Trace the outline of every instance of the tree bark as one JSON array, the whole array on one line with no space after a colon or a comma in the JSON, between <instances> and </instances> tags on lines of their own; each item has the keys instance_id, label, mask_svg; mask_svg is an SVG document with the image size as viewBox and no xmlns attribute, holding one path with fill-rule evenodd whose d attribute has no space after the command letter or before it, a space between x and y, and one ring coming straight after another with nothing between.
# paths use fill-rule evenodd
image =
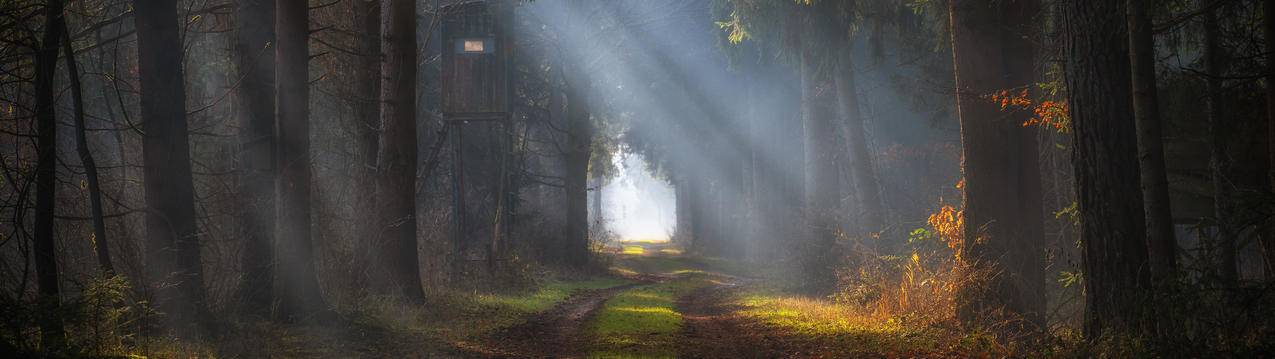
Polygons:
<instances>
[{"instance_id":1,"label":"tree bark","mask_svg":"<svg viewBox=\"0 0 1275 359\"><path fill-rule=\"evenodd\" d=\"M357 42L358 53L355 67L354 120L357 157L354 170L355 186L355 216L353 234L356 268L364 268L359 285L377 289L385 287L385 271L381 268L378 250L380 231L377 225L380 221L376 197L375 184L378 177L376 172L378 157L380 129L381 45L381 9L379 0L355 0L354 13L361 28Z\"/></svg>"},{"instance_id":2,"label":"tree bark","mask_svg":"<svg viewBox=\"0 0 1275 359\"><path fill-rule=\"evenodd\" d=\"M801 245L804 287L813 290L829 289L835 282L832 251L836 230L835 215L838 207L839 179L835 157L838 152L835 135L836 99L831 76L820 69L823 57L814 52L815 45L808 40L803 46L800 65L802 93L803 119L805 177L805 208L807 232L807 241Z\"/></svg>"},{"instance_id":3,"label":"tree bark","mask_svg":"<svg viewBox=\"0 0 1275 359\"><path fill-rule=\"evenodd\" d=\"M839 127L846 146L857 203L859 228L865 235L882 231L884 213L875 171L872 165L870 152L865 134L866 129L863 117L861 113L853 70L850 47L848 42L846 48L839 52L840 62L837 66L838 74L834 77L838 94L841 115L843 119Z\"/></svg>"},{"instance_id":4,"label":"tree bark","mask_svg":"<svg viewBox=\"0 0 1275 359\"><path fill-rule=\"evenodd\" d=\"M675 175L673 185L675 193L675 217L676 225L673 239L676 243L684 248L690 248L692 232L691 228L692 226L691 209L690 182L685 175Z\"/></svg>"},{"instance_id":5,"label":"tree bark","mask_svg":"<svg viewBox=\"0 0 1275 359\"><path fill-rule=\"evenodd\" d=\"M1001 90L1013 92L1033 85L1033 48L1026 34L1030 28L1019 22L1036 14L1036 2L1029 0L1016 0L991 4L980 1L950 1L950 18L958 116L961 124L964 209L965 222L962 257L978 273L989 273L984 283L963 287L958 294L957 315L964 323L975 325L986 319L1000 320L989 315L1001 309L1023 317L1032 327L1043 328L1045 324L1044 251L1038 243L1043 240L1043 215L1036 131L1021 125L1029 118L1030 112L1003 108L985 97Z\"/></svg>"},{"instance_id":6,"label":"tree bark","mask_svg":"<svg viewBox=\"0 0 1275 359\"><path fill-rule=\"evenodd\" d=\"M1141 184L1146 215L1147 245L1152 277L1158 284L1176 279L1176 241L1172 219L1158 103L1153 32L1148 12L1152 4L1146 0L1127 0L1131 74L1131 80L1133 88L1133 107L1138 139L1138 157L1142 177Z\"/></svg>"},{"instance_id":7,"label":"tree bark","mask_svg":"<svg viewBox=\"0 0 1275 359\"><path fill-rule=\"evenodd\" d=\"M182 45L177 21L178 17L176 2L168 0L134 0L137 45L141 119L143 123L143 153L147 240L146 244L147 276L156 296L153 302L164 314L168 327L177 330L180 335L191 336L199 334L195 323L205 324L207 312L203 283L198 229L195 221L194 192L185 104L184 72L182 66Z\"/></svg>"},{"instance_id":8,"label":"tree bark","mask_svg":"<svg viewBox=\"0 0 1275 359\"><path fill-rule=\"evenodd\" d=\"M1267 56L1265 64L1266 76L1265 74L1266 85L1265 89L1266 101L1268 136L1268 157L1270 162L1268 176L1269 190L1275 194L1275 0L1264 0L1263 5L1263 24L1264 46ZM1262 234L1262 248L1265 261L1266 275L1268 279L1275 278L1275 225L1269 218Z\"/></svg>"},{"instance_id":9,"label":"tree bark","mask_svg":"<svg viewBox=\"0 0 1275 359\"><path fill-rule=\"evenodd\" d=\"M1130 71L1124 2L1069 0L1061 4L1067 92L1073 127L1073 162L1080 216L1085 290L1085 335L1095 338L1108 331L1135 336L1149 332L1151 319L1146 305L1150 288L1145 222L1140 187L1140 174L1137 166L1136 131L1132 116Z\"/></svg>"},{"instance_id":10,"label":"tree bark","mask_svg":"<svg viewBox=\"0 0 1275 359\"><path fill-rule=\"evenodd\" d=\"M416 90L416 6L414 0L382 0L382 47L383 53L381 95L381 123L377 191L376 197L382 210L382 255L390 264L391 278L399 294L411 302L422 303L424 296L421 284L417 251L415 193L417 161Z\"/></svg>"},{"instance_id":11,"label":"tree bark","mask_svg":"<svg viewBox=\"0 0 1275 359\"><path fill-rule=\"evenodd\" d=\"M57 149L56 99L53 88L60 41L66 28L63 12L64 4L61 0L51 0L46 5L44 14L45 20L43 37L35 59L36 71L35 87L36 109L37 162L36 175L36 199L33 246L38 288L39 322L43 348L53 350L59 349L64 345L65 337L60 307L60 289L54 232Z\"/></svg>"},{"instance_id":12,"label":"tree bark","mask_svg":"<svg viewBox=\"0 0 1275 359\"><path fill-rule=\"evenodd\" d=\"M277 0L275 21L276 37L276 78L278 162L278 173L276 189L278 193L278 227L277 238L278 264L276 268L280 301L278 318L284 321L306 320L326 309L320 290L314 266L311 226L311 160L310 155L308 65L308 37L309 33L308 2L304 0Z\"/></svg>"},{"instance_id":13,"label":"tree bark","mask_svg":"<svg viewBox=\"0 0 1275 359\"><path fill-rule=\"evenodd\" d=\"M80 75L68 31L64 20L61 44L65 59L72 99L76 137L77 153L85 172L93 230L93 246L101 270L104 275L109 276L114 274L114 267L111 259L109 244L107 240L105 224L101 199L101 191L97 165L88 146L86 134L84 103Z\"/></svg>"},{"instance_id":14,"label":"tree bark","mask_svg":"<svg viewBox=\"0 0 1275 359\"><path fill-rule=\"evenodd\" d=\"M593 132L588 105L584 91L588 87L583 76L574 75L566 86L567 108L567 134L565 159L566 165L565 175L566 217L564 240L564 263L573 267L584 267L589 261L587 182L589 162ZM581 69L573 66L570 71L580 71Z\"/></svg>"},{"instance_id":15,"label":"tree bark","mask_svg":"<svg viewBox=\"0 0 1275 359\"><path fill-rule=\"evenodd\" d=\"M600 174L594 173L592 181L594 184L591 189L593 195L591 198L591 207L590 212L592 212L594 230L598 232L604 230L605 223L602 214L602 195L603 181Z\"/></svg>"},{"instance_id":16,"label":"tree bark","mask_svg":"<svg viewBox=\"0 0 1275 359\"><path fill-rule=\"evenodd\" d=\"M237 294L241 310L258 315L268 315L273 299L274 230L276 225L275 177L275 52L272 47L275 40L275 3L269 0L243 0L235 6L236 27L234 46L238 74L242 79L236 95L239 105L239 181L238 185L239 217L239 233L243 246L240 260L243 271Z\"/></svg>"},{"instance_id":17,"label":"tree bark","mask_svg":"<svg viewBox=\"0 0 1275 359\"><path fill-rule=\"evenodd\" d=\"M1222 76L1224 56L1220 47L1216 10L1212 10L1204 14L1204 55L1207 121L1210 133L1210 160L1211 179L1214 189L1214 202L1216 229L1216 275L1221 285L1234 286L1238 280L1237 253L1236 240L1239 228L1235 222L1236 216L1234 185L1229 176L1232 165L1228 144L1232 137L1230 129L1233 125L1225 109Z\"/></svg>"}]
</instances>

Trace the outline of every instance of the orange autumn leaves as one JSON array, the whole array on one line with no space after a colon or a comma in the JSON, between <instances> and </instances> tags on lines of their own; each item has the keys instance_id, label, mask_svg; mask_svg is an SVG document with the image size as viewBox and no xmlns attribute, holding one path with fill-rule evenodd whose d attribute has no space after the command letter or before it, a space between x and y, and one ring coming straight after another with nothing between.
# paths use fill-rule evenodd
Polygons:
<instances>
[{"instance_id":1,"label":"orange autumn leaves","mask_svg":"<svg viewBox=\"0 0 1275 359\"><path fill-rule=\"evenodd\" d=\"M1038 125L1051 127L1060 133L1070 133L1070 125L1069 108L1066 102L1047 99L1034 99L1029 97L1029 87L1012 89L1003 89L982 97L999 106L1001 111L1030 111L1032 116L1022 123L1023 127ZM926 222L936 236L946 244L948 248L954 250L955 261L962 262L961 253L965 243L963 205L958 207L940 202L940 206L937 211L929 215ZM1047 84L1038 85L1055 97L1058 91L1049 89L1057 86ZM955 185L956 189L963 190L965 183L963 177Z\"/></svg>"},{"instance_id":2,"label":"orange autumn leaves","mask_svg":"<svg viewBox=\"0 0 1275 359\"><path fill-rule=\"evenodd\" d=\"M950 249L957 250L957 255L959 260L959 250L963 243L963 228L964 224L963 215L963 209L958 209L950 205L945 204L940 207L937 212L931 214L927 220L927 224L933 229L933 233L937 235Z\"/></svg>"},{"instance_id":3,"label":"orange autumn leaves","mask_svg":"<svg viewBox=\"0 0 1275 359\"><path fill-rule=\"evenodd\" d=\"M1034 100L1028 97L1028 88L1023 88L1019 90L1001 90L986 96L986 98L999 105L1002 111L1023 110L1031 111L1033 115L1021 125L1025 127L1036 125L1049 126L1062 133L1070 133L1070 126L1069 107L1065 101L1043 100Z\"/></svg>"}]
</instances>

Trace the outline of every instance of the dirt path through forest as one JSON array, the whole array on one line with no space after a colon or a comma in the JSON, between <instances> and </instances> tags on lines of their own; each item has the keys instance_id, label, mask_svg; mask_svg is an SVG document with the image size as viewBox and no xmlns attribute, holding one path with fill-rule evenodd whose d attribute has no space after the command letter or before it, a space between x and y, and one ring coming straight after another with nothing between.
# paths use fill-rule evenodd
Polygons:
<instances>
[{"instance_id":1,"label":"dirt path through forest","mask_svg":"<svg viewBox=\"0 0 1275 359\"><path fill-rule=\"evenodd\" d=\"M468 348L476 355L493 358L580 358L586 356L590 338L584 333L587 322L607 300L621 292L646 283L634 283L610 288L582 291L574 294L562 303L547 311L536 315L519 325L498 331L485 340L481 348Z\"/></svg>"},{"instance_id":2,"label":"dirt path through forest","mask_svg":"<svg viewBox=\"0 0 1275 359\"><path fill-rule=\"evenodd\" d=\"M786 357L790 355L785 349L787 341L778 333L739 313L742 308L732 300L735 294L747 283L746 279L722 276L719 284L699 288L679 299L677 305L683 319L683 326L679 336L679 358L771 358Z\"/></svg>"}]
</instances>

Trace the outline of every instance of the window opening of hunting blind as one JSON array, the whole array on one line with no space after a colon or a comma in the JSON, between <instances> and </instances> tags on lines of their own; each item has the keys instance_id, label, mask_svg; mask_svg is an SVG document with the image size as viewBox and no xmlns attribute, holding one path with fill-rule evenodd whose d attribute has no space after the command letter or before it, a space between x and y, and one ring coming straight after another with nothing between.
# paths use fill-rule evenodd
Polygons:
<instances>
[{"instance_id":1,"label":"window opening of hunting blind","mask_svg":"<svg viewBox=\"0 0 1275 359\"><path fill-rule=\"evenodd\" d=\"M461 39L457 39L456 46L457 53L464 54L490 54L494 48L494 40L490 38L463 38Z\"/></svg>"}]
</instances>

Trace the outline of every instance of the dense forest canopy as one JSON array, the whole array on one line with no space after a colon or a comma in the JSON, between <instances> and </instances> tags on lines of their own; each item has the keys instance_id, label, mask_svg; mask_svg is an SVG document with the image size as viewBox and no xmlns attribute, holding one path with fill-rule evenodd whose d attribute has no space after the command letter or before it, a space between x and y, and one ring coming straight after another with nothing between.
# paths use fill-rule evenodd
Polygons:
<instances>
[{"instance_id":1,"label":"dense forest canopy","mask_svg":"<svg viewBox=\"0 0 1275 359\"><path fill-rule=\"evenodd\" d=\"M0 356L74 357L1254 357L1275 351L1275 0L9 0L0 3L0 304Z\"/></svg>"}]
</instances>

